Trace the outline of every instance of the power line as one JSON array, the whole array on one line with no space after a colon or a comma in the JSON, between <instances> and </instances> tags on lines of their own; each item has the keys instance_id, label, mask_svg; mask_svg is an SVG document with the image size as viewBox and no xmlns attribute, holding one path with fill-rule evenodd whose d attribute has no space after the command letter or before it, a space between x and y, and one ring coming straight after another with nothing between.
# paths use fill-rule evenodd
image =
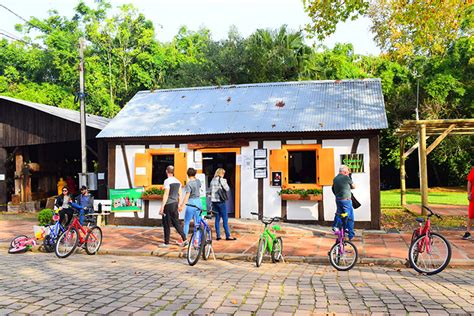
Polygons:
<instances>
[{"instance_id":1,"label":"power line","mask_svg":"<svg viewBox=\"0 0 474 316\"><path fill-rule=\"evenodd\" d=\"M29 45L33 45L32 44L23 40L10 35L1 31L0 30L0 35L2 35L4 37L14 40L22 42Z\"/></svg>"},{"instance_id":2,"label":"power line","mask_svg":"<svg viewBox=\"0 0 474 316\"><path fill-rule=\"evenodd\" d=\"M24 18L15 12L4 5L2 4L0 4L0 7L4 8L6 10L14 15L23 21L27 24L34 28L35 28L43 32L44 32L44 30L37 26L33 24L28 20Z\"/></svg>"}]
</instances>

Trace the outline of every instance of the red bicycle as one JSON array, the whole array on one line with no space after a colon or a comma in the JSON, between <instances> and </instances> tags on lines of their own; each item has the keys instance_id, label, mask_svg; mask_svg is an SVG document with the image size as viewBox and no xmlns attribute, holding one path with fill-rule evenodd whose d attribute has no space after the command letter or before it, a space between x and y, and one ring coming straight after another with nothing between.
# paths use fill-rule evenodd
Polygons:
<instances>
[{"instance_id":1,"label":"red bicycle","mask_svg":"<svg viewBox=\"0 0 474 316\"><path fill-rule=\"evenodd\" d=\"M92 255L96 254L100 247L102 242L102 233L101 228L95 225L95 220L91 214L86 215L87 226L81 225L77 217L77 214L75 214L72 222L67 229L58 239L55 246L55 252L58 258L65 258L73 253L77 246L84 247L87 254ZM80 211L82 207L75 203L70 203L76 210Z\"/></svg>"},{"instance_id":2,"label":"red bicycle","mask_svg":"<svg viewBox=\"0 0 474 316\"><path fill-rule=\"evenodd\" d=\"M430 217L433 215L441 219L440 215L436 214L426 206L421 206L429 211L424 226L425 218L418 218L415 220L419 223L419 227L413 232L411 243L409 250L409 263L417 272L432 275L439 273L447 267L451 258L451 248L450 244L445 237L440 234L431 231L431 222Z\"/></svg>"}]
</instances>

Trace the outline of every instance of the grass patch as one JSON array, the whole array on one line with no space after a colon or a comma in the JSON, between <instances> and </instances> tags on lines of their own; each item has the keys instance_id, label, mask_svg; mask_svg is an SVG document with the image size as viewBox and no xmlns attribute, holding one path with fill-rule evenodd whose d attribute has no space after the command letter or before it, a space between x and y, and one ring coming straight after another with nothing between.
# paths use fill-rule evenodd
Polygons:
<instances>
[{"instance_id":1,"label":"grass patch","mask_svg":"<svg viewBox=\"0 0 474 316\"><path fill-rule=\"evenodd\" d=\"M399 208L397 209L382 209L382 213L381 222L382 228L386 230L391 229L397 229L401 231L411 231L417 228L418 224L415 220L418 216L404 209ZM441 220L435 217L431 217L431 221L433 230L443 229L464 229L466 224L466 216L443 216Z\"/></svg>"},{"instance_id":2,"label":"grass patch","mask_svg":"<svg viewBox=\"0 0 474 316\"><path fill-rule=\"evenodd\" d=\"M428 199L430 204L460 205L468 205L467 197L466 192L459 188L434 188L429 190L429 194ZM400 199L400 189L395 189L393 190L387 190L381 191L381 205L382 209L395 208L401 208ZM421 204L421 195L419 189L408 189L406 196L407 204Z\"/></svg>"}]
</instances>

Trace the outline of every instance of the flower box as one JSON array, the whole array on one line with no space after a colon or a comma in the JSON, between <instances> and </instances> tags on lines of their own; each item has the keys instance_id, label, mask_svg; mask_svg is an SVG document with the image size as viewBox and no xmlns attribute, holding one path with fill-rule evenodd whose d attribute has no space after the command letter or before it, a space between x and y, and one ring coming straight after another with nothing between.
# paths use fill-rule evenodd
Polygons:
<instances>
[{"instance_id":1,"label":"flower box","mask_svg":"<svg viewBox=\"0 0 474 316\"><path fill-rule=\"evenodd\" d=\"M320 193L319 195L315 194L309 194L304 196L299 194L281 194L281 199L284 200L303 200L316 201L320 201L322 200L322 196Z\"/></svg>"},{"instance_id":2,"label":"flower box","mask_svg":"<svg viewBox=\"0 0 474 316\"><path fill-rule=\"evenodd\" d=\"M150 194L148 195L142 195L142 200L161 200L163 199L163 195L154 194Z\"/></svg>"}]
</instances>

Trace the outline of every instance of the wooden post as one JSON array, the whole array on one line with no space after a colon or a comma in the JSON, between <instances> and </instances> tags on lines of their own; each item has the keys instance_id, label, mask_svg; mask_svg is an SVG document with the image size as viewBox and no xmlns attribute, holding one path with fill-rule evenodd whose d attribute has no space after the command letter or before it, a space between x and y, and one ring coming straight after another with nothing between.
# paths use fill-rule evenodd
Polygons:
<instances>
[{"instance_id":1,"label":"wooden post","mask_svg":"<svg viewBox=\"0 0 474 316\"><path fill-rule=\"evenodd\" d=\"M6 168L7 152L6 148L0 147L0 211L7 211L7 187L6 183L7 183L6 175L7 171Z\"/></svg>"},{"instance_id":2,"label":"wooden post","mask_svg":"<svg viewBox=\"0 0 474 316\"><path fill-rule=\"evenodd\" d=\"M401 202L401 206L404 207L406 206L406 181L405 158L404 154L405 146L405 138L401 138L400 141L400 186Z\"/></svg>"},{"instance_id":3,"label":"wooden post","mask_svg":"<svg viewBox=\"0 0 474 316\"><path fill-rule=\"evenodd\" d=\"M421 185L420 187L421 193L421 197L422 205L428 206L428 185L427 164L426 141L426 125L422 123L419 127L420 137L420 148L419 146L420 153L419 157L420 157L420 180ZM426 215L426 211L422 208L422 215Z\"/></svg>"}]
</instances>

